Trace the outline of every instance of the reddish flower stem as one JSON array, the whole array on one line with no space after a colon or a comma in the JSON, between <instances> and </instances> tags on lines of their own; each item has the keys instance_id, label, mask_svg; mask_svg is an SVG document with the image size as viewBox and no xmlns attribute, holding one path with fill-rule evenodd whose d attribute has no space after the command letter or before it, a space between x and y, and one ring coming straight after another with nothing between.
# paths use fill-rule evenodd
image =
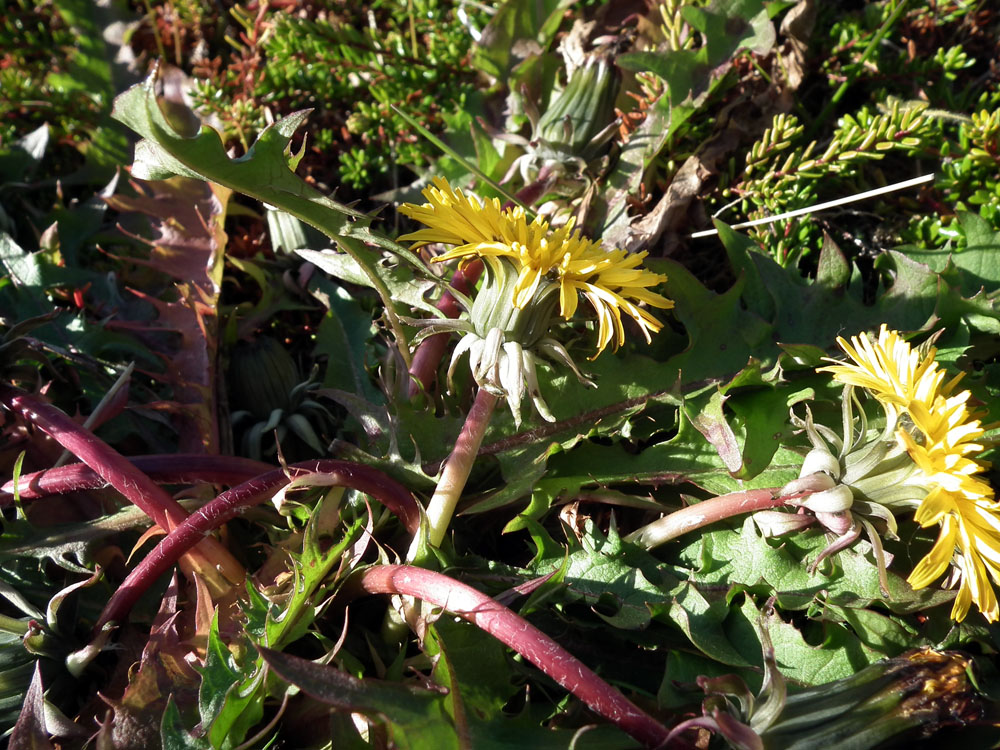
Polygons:
<instances>
[{"instance_id":1,"label":"reddish flower stem","mask_svg":"<svg viewBox=\"0 0 1000 750\"><path fill-rule=\"evenodd\" d=\"M682 508L639 529L627 536L626 540L647 548L652 548L672 540L686 533L719 521L739 515L782 506L812 493L802 492L785 495L780 495L780 488L761 489L738 491L699 502Z\"/></svg>"},{"instance_id":2,"label":"reddish flower stem","mask_svg":"<svg viewBox=\"0 0 1000 750\"><path fill-rule=\"evenodd\" d=\"M103 479L144 512L165 531L169 532L188 517L187 512L168 492L157 485L146 475L115 450L54 406L31 394L9 386L0 386L0 403L43 431L86 464ZM244 569L231 553L217 539L205 537L189 561L191 568L203 575L215 594L223 594L234 584L242 582L245 577Z\"/></svg>"},{"instance_id":3,"label":"reddish flower stem","mask_svg":"<svg viewBox=\"0 0 1000 750\"><path fill-rule=\"evenodd\" d=\"M668 729L625 697L620 691L606 682L547 635L518 615L472 587L439 573L408 565L382 565L369 568L361 576L360 585L366 592L374 594L392 594L418 598L464 618L513 649L582 701L593 711L611 722L647 747L654 748L664 747L669 733Z\"/></svg>"},{"instance_id":4,"label":"reddish flower stem","mask_svg":"<svg viewBox=\"0 0 1000 750\"><path fill-rule=\"evenodd\" d=\"M133 466L158 484L188 484L207 483L231 486L238 484L275 468L274 466L247 458L201 454L169 454L125 457ZM109 483L86 464L78 463L40 471L20 476L17 487L21 500L29 500L81 490L100 489L107 487ZM13 502L14 483L11 479L0 487L0 508Z\"/></svg>"},{"instance_id":5,"label":"reddish flower stem","mask_svg":"<svg viewBox=\"0 0 1000 750\"><path fill-rule=\"evenodd\" d=\"M421 392L429 390L433 385L436 374L442 360L450 338L449 333L439 333L422 341L415 352L409 372L411 377L408 394L411 399ZM482 271L482 261L474 261L461 268L456 269L451 280L451 286L463 294L469 295ZM462 309L456 299L446 291L437 303L437 308L450 318L457 318Z\"/></svg>"},{"instance_id":6,"label":"reddish flower stem","mask_svg":"<svg viewBox=\"0 0 1000 750\"><path fill-rule=\"evenodd\" d=\"M440 546L466 484L499 397L480 387L451 453L447 459L434 493L426 509L429 542L435 547ZM420 539L415 536L407 557L409 563L414 561L420 546Z\"/></svg>"},{"instance_id":7,"label":"reddish flower stem","mask_svg":"<svg viewBox=\"0 0 1000 750\"><path fill-rule=\"evenodd\" d=\"M349 487L373 496L399 517L409 532L415 534L419 526L419 508L411 493L403 486L376 469L359 464L329 459L298 463L260 475L222 493L198 510L175 528L138 564L108 601L94 630L98 634L107 623L121 622L139 597L184 554L214 529L233 518L246 509L269 500L278 489L290 483L293 479L313 474L322 474L328 476L331 485Z\"/></svg>"}]
</instances>

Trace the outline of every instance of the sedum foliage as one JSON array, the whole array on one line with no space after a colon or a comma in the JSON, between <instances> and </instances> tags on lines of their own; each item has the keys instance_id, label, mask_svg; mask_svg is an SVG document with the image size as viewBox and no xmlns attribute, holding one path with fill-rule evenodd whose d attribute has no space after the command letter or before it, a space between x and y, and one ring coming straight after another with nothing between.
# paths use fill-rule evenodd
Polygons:
<instances>
[{"instance_id":1,"label":"sedum foliage","mask_svg":"<svg viewBox=\"0 0 1000 750\"><path fill-rule=\"evenodd\" d=\"M241 4L234 7L230 13L245 30L232 55L246 64L232 65L197 80L194 97L199 108L220 118L227 139L239 139L245 148L278 112L313 108L312 149L338 154L337 180L355 189L410 180L394 170L404 166L415 172L429 165L436 150L427 141L414 137L408 124L392 108L401 107L433 133L467 131L471 121L469 100L476 95L475 76L467 64L473 41L469 26L483 23L482 11L462 7L447 0L389 0L364 8L355 3L330 0L304 14L290 14L277 10L256 16ZM249 72L253 84L244 83Z\"/></svg>"}]
</instances>

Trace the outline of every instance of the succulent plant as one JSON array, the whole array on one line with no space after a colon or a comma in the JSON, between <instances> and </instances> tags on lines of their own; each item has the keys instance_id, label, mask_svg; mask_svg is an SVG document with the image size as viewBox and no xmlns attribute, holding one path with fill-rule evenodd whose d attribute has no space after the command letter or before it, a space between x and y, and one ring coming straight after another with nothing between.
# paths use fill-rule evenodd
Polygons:
<instances>
[{"instance_id":1,"label":"succulent plant","mask_svg":"<svg viewBox=\"0 0 1000 750\"><path fill-rule=\"evenodd\" d=\"M319 456L326 451L319 435L326 431L333 422L333 415L322 405L309 396L320 384L314 380L315 372L303 381L294 359L280 342L270 336L261 336L250 342L240 342L232 350L229 368L231 417L234 429L242 431L241 451L250 458L259 459L265 454L274 453L290 433ZM276 435L277 444L270 441L269 435Z\"/></svg>"}]
</instances>

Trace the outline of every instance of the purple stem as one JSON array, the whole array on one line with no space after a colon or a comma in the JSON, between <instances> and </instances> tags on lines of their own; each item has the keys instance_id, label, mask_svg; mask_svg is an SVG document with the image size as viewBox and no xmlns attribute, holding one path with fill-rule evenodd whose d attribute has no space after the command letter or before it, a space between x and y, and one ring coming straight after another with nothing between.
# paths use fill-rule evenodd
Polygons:
<instances>
[{"instance_id":1,"label":"purple stem","mask_svg":"<svg viewBox=\"0 0 1000 750\"><path fill-rule=\"evenodd\" d=\"M609 684L543 632L512 611L472 587L439 573L410 565L379 565L367 569L361 576L360 585L366 592L374 594L392 594L413 597L443 608L469 621L517 652L581 700L594 712L611 722L649 748L663 748L670 733L668 729L625 697L619 690Z\"/></svg>"},{"instance_id":2,"label":"purple stem","mask_svg":"<svg viewBox=\"0 0 1000 750\"><path fill-rule=\"evenodd\" d=\"M376 469L359 464L330 459L320 459L298 463L260 475L222 493L192 514L163 538L126 578L107 603L94 630L99 633L105 624L122 621L136 601L150 586L186 552L213 530L248 508L269 500L276 490L290 483L293 479L312 474L323 474L332 478L332 485L352 488L373 496L398 516L411 535L418 531L420 517L417 502L405 487Z\"/></svg>"},{"instance_id":3,"label":"purple stem","mask_svg":"<svg viewBox=\"0 0 1000 750\"><path fill-rule=\"evenodd\" d=\"M232 486L274 469L273 465L247 458L201 454L169 454L125 457L133 466L158 484L186 484L207 483ZM81 490L100 489L108 487L108 482L87 465L79 463L40 471L21 476L17 486L21 500L29 500ZM0 487L0 508L13 502L14 483L11 479Z\"/></svg>"},{"instance_id":4,"label":"purple stem","mask_svg":"<svg viewBox=\"0 0 1000 750\"><path fill-rule=\"evenodd\" d=\"M157 485L123 456L56 407L31 394L9 386L0 386L0 403L19 415L32 425L40 429L94 470L97 474L150 517L165 531L169 532L187 518L187 512L168 492ZM217 539L204 539L204 543L199 546L201 561L195 563L195 567L206 575L210 583L220 592L226 588L224 582L210 580L219 573L232 584L240 582L246 577L242 566Z\"/></svg>"},{"instance_id":5,"label":"purple stem","mask_svg":"<svg viewBox=\"0 0 1000 750\"><path fill-rule=\"evenodd\" d=\"M87 429L81 426L56 407L32 395L3 385L0 389L0 402L23 417L27 422L40 429L77 457L109 484L142 510L162 528L168 531L186 518L188 514L177 501L125 458Z\"/></svg>"},{"instance_id":6,"label":"purple stem","mask_svg":"<svg viewBox=\"0 0 1000 750\"><path fill-rule=\"evenodd\" d=\"M812 491L806 491L782 495L779 488L762 489L737 491L698 502L680 509L637 530L626 537L627 541L651 548L672 540L688 532L734 516L787 505L792 501L810 495Z\"/></svg>"}]
</instances>

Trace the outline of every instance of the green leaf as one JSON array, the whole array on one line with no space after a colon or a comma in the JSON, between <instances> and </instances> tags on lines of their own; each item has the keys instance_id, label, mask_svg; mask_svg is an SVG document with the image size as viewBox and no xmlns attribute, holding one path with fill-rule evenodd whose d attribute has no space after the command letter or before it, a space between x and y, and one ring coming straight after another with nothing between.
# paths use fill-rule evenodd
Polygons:
<instances>
[{"instance_id":1,"label":"green leaf","mask_svg":"<svg viewBox=\"0 0 1000 750\"><path fill-rule=\"evenodd\" d=\"M743 298L747 305L772 327L771 336L786 345L819 343L826 348L839 336L874 329L882 322L899 330L921 330L931 320L939 294L939 277L924 266L893 250L880 257L881 268L891 277L891 285L880 292L873 306L864 304L861 275L855 270L847 287L834 288L818 283L808 284L795 269L785 269L768 256L755 251L753 243L718 224L720 235L734 268L743 274L727 296L744 281L747 293ZM766 359L761 352L755 352L756 356Z\"/></svg>"},{"instance_id":2,"label":"green leaf","mask_svg":"<svg viewBox=\"0 0 1000 750\"><path fill-rule=\"evenodd\" d=\"M329 275L342 281L374 288L371 278L366 272L365 268L374 269L378 277L394 299L412 308L428 312L433 317L440 315L434 305L428 298L431 291L436 288L437 283L424 279L417 279L411 267L396 263L389 265L380 262L379 255L368 248L361 248L359 254L362 262L351 256L331 251L318 251L307 249L298 249L296 254L315 265Z\"/></svg>"},{"instance_id":3,"label":"green leaf","mask_svg":"<svg viewBox=\"0 0 1000 750\"><path fill-rule=\"evenodd\" d=\"M207 729L207 738L212 748L230 748L238 745L249 730L259 721L263 714L263 696L259 690L263 685L264 671L259 659L243 657L239 662L220 637L217 611L209 631L206 657L204 666L201 670L201 684L199 688L199 709L202 726Z\"/></svg>"},{"instance_id":4,"label":"green leaf","mask_svg":"<svg viewBox=\"0 0 1000 750\"><path fill-rule=\"evenodd\" d=\"M481 452L497 456L505 482L501 488L464 508L463 513L480 513L510 505L527 495L545 473L547 459L571 448L587 437L609 438L628 431L638 416L653 405L677 401L671 393L673 382L671 371L651 358L638 354L614 355L609 352L583 367L584 373L599 384L596 390L585 385L573 374L560 367L540 368L538 373L542 395L550 403L556 422L531 425L515 433L512 420L507 413L495 415ZM550 506L543 498L537 507L533 504L526 514L534 518ZM522 528L521 521L515 518L504 531Z\"/></svg>"},{"instance_id":5,"label":"green leaf","mask_svg":"<svg viewBox=\"0 0 1000 750\"><path fill-rule=\"evenodd\" d=\"M591 520L587 519L582 537L569 556L561 554L534 560L531 570L535 576L544 576L560 570L558 586L565 588L561 598L569 602L582 600L594 607L605 622L617 628L634 629L645 627L651 619L651 606L668 604L678 581L660 567L655 558L633 545L623 543L613 524L606 537Z\"/></svg>"},{"instance_id":6,"label":"green leaf","mask_svg":"<svg viewBox=\"0 0 1000 750\"><path fill-rule=\"evenodd\" d=\"M160 734L163 750L213 750L213 746L206 739L194 737L186 728L175 701L171 695L168 699L163 715L160 728Z\"/></svg>"},{"instance_id":7,"label":"green leaf","mask_svg":"<svg viewBox=\"0 0 1000 750\"><path fill-rule=\"evenodd\" d=\"M270 669L283 680L295 686L313 698L338 710L364 714L372 719L387 724L393 746L410 750L446 750L460 747L452 723L445 710L445 696L440 692L372 678L356 678L332 666L322 665L260 646L259 651Z\"/></svg>"},{"instance_id":8,"label":"green leaf","mask_svg":"<svg viewBox=\"0 0 1000 750\"><path fill-rule=\"evenodd\" d=\"M786 609L803 609L818 601L844 607L865 608L877 603L898 614L914 612L952 600L954 593L929 589L913 590L899 573L889 569L889 598L883 598L880 592L877 567L864 551L870 549L867 542L859 542L824 562L816 572L810 574L807 567L831 542L825 534L812 531L769 540L759 534L751 518L747 518L740 529L720 529L706 532L682 551L680 555L692 565L691 580L697 584L743 584L747 586L766 584L777 597L779 606Z\"/></svg>"},{"instance_id":9,"label":"green leaf","mask_svg":"<svg viewBox=\"0 0 1000 750\"><path fill-rule=\"evenodd\" d=\"M752 260L755 254L760 254L760 246L748 236L737 232L721 221L715 220L714 223L733 269L744 283L743 299L747 309L766 321L773 321L775 312L775 300L765 285L761 274Z\"/></svg>"},{"instance_id":10,"label":"green leaf","mask_svg":"<svg viewBox=\"0 0 1000 750\"><path fill-rule=\"evenodd\" d=\"M373 385L367 367L370 346L374 337L375 329L370 314L351 298L345 289L324 276L310 281L310 291L314 296L324 299L328 310L317 331L314 358L326 356L328 364L324 377L323 386L354 393L370 402L377 403L383 396Z\"/></svg>"},{"instance_id":11,"label":"green leaf","mask_svg":"<svg viewBox=\"0 0 1000 750\"><path fill-rule=\"evenodd\" d=\"M537 52L542 52L548 48L563 19L566 8L573 4L571 0L546 0L539 2L532 0L507 0L499 8L488 25L483 29L481 37L473 52L472 63L475 68L500 81L506 80L512 68L522 61L517 50L525 50L531 42Z\"/></svg>"},{"instance_id":12,"label":"green leaf","mask_svg":"<svg viewBox=\"0 0 1000 750\"><path fill-rule=\"evenodd\" d=\"M729 605L725 599L715 594L710 598L699 591L697 586L684 581L677 590L671 604L655 609L658 619L668 619L680 628L698 650L717 662L734 667L748 667L760 663L759 649L748 648L746 654L736 647L725 627L725 622L729 614Z\"/></svg>"},{"instance_id":13,"label":"green leaf","mask_svg":"<svg viewBox=\"0 0 1000 750\"><path fill-rule=\"evenodd\" d=\"M649 268L667 273L666 294L676 302L675 315L684 324L689 340L688 348L668 361L669 367L679 370L682 383L692 383L713 377L728 377L744 368L752 355L764 361L777 354L769 335L771 331L768 323L744 309L741 303L743 281L739 280L726 292L720 295L708 290L689 272L680 265L669 261L648 262Z\"/></svg>"},{"instance_id":14,"label":"green leaf","mask_svg":"<svg viewBox=\"0 0 1000 750\"><path fill-rule=\"evenodd\" d=\"M776 661L784 677L791 682L810 686L823 684L852 675L863 667L881 659L884 655L866 648L852 633L838 623L828 622L823 624L822 641L817 644L808 642L798 628L790 622L786 622L776 613L763 615L750 596L746 596L742 606L734 611L756 630L761 627L765 628L775 652Z\"/></svg>"},{"instance_id":15,"label":"green leaf","mask_svg":"<svg viewBox=\"0 0 1000 750\"><path fill-rule=\"evenodd\" d=\"M868 609L862 609L851 607L840 607L827 603L827 614L840 616L852 630L860 641L868 648L890 657L899 655L921 640L921 635L917 628L909 626L899 617L885 614Z\"/></svg>"},{"instance_id":16,"label":"green leaf","mask_svg":"<svg viewBox=\"0 0 1000 750\"><path fill-rule=\"evenodd\" d=\"M765 4L762 0L715 0L708 9L690 5L682 6L681 13L685 20L705 36L710 61L723 60L731 57L740 50L746 48L762 56L768 53L776 40L774 28L770 21Z\"/></svg>"},{"instance_id":17,"label":"green leaf","mask_svg":"<svg viewBox=\"0 0 1000 750\"><path fill-rule=\"evenodd\" d=\"M480 719L487 721L504 717L503 708L513 696L519 692L505 647L497 640L480 629L462 619L444 616L435 621L429 632L432 637L425 642L425 649L431 657L438 657L434 670L435 681L447 690L451 716L458 725L460 717L467 727L469 720Z\"/></svg>"},{"instance_id":18,"label":"green leaf","mask_svg":"<svg viewBox=\"0 0 1000 750\"><path fill-rule=\"evenodd\" d=\"M186 136L176 131L161 110L155 96L155 72L142 83L132 87L115 100L113 116L143 137L137 146L132 174L141 179L161 179L175 175L209 180L283 209L323 231L330 237L338 237L350 218L363 219L363 215L326 197L296 176L289 166L289 144L292 136L308 115L308 111L299 111L281 119L263 131L244 156L232 159L226 154L218 133L205 125L197 135Z\"/></svg>"},{"instance_id":19,"label":"green leaf","mask_svg":"<svg viewBox=\"0 0 1000 750\"><path fill-rule=\"evenodd\" d=\"M910 246L899 249L909 256L925 264L935 272L944 273L952 264L960 273L961 281L959 286L962 294L968 296L972 295L984 288L989 292L997 290L1000 285L1000 259L997 252L1000 247L1000 232L995 232L986 220L976 214L964 211L959 211L959 223L966 238L966 247L958 251L948 248L926 250Z\"/></svg>"},{"instance_id":20,"label":"green leaf","mask_svg":"<svg viewBox=\"0 0 1000 750\"><path fill-rule=\"evenodd\" d=\"M815 391L811 388L778 388L772 387L730 395L727 405L737 418L732 421L733 428L742 438L741 465L736 478L750 479L769 467L773 458L783 445L791 439L793 432L789 419L789 412L794 405L815 398Z\"/></svg>"},{"instance_id":21,"label":"green leaf","mask_svg":"<svg viewBox=\"0 0 1000 750\"><path fill-rule=\"evenodd\" d=\"M711 493L722 494L738 490L782 486L798 475L802 460L800 454L784 446L779 447L768 467L748 480L736 479L727 472L716 450L686 419L681 419L675 437L646 448L638 453L626 450L621 444L606 445L590 442L582 444L567 453L555 455L549 459L549 473L535 484L534 494L539 498L537 504L533 499L533 507L547 507L559 496L570 496L584 487L597 486L605 487L626 483L633 486L637 484L691 483Z\"/></svg>"},{"instance_id":22,"label":"green leaf","mask_svg":"<svg viewBox=\"0 0 1000 750\"><path fill-rule=\"evenodd\" d=\"M734 433L723 413L723 405L728 397L718 390L709 394L708 399L686 400L684 404L684 413L691 425L695 427L716 450L725 469L732 474L738 473L743 467L742 455Z\"/></svg>"},{"instance_id":23,"label":"green leaf","mask_svg":"<svg viewBox=\"0 0 1000 750\"><path fill-rule=\"evenodd\" d=\"M690 50L675 50L663 53L657 52L634 52L622 54L616 58L616 63L626 70L637 72L653 72L666 83L670 102L676 108L691 94L696 82L696 71L703 73L703 80L697 82L703 85L707 80L706 53L700 54Z\"/></svg>"},{"instance_id":24,"label":"green leaf","mask_svg":"<svg viewBox=\"0 0 1000 750\"><path fill-rule=\"evenodd\" d=\"M847 286L851 276L851 266L838 246L828 234L824 233L821 251L819 256L816 279L817 284L835 292Z\"/></svg>"}]
</instances>

